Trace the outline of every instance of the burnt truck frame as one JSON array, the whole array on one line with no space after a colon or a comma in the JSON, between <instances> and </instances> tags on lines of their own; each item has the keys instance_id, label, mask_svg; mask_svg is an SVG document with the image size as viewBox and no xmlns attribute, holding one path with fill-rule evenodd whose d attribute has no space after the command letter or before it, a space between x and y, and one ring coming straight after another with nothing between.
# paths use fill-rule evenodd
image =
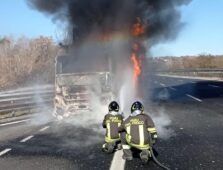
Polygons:
<instances>
[{"instance_id":1,"label":"burnt truck frame","mask_svg":"<svg viewBox=\"0 0 223 170\"><path fill-rule=\"evenodd\" d=\"M105 104L110 101L113 96L112 87L111 89L112 79L112 75L109 70L109 66L105 69L94 69L91 71L75 70L64 70L64 66L68 66L64 62L67 58L64 56L56 57L55 66L55 86L54 109L54 114L58 119L62 119L71 115L82 112L87 111L91 111L93 107L92 98L95 94L100 101Z\"/></svg>"}]
</instances>

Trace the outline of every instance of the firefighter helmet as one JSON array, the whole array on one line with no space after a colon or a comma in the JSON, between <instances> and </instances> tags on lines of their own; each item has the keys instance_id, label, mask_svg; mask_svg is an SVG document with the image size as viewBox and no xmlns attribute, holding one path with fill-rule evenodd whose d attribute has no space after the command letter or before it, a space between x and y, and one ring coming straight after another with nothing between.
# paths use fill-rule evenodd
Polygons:
<instances>
[{"instance_id":1,"label":"firefighter helmet","mask_svg":"<svg viewBox=\"0 0 223 170\"><path fill-rule=\"evenodd\" d=\"M131 109L131 113L132 113L137 110L141 111L142 113L144 110L144 108L141 102L137 101L133 103Z\"/></svg>"},{"instance_id":2,"label":"firefighter helmet","mask_svg":"<svg viewBox=\"0 0 223 170\"><path fill-rule=\"evenodd\" d=\"M109 105L109 111L113 111L118 112L119 110L119 106L117 102L116 101L112 101Z\"/></svg>"}]
</instances>

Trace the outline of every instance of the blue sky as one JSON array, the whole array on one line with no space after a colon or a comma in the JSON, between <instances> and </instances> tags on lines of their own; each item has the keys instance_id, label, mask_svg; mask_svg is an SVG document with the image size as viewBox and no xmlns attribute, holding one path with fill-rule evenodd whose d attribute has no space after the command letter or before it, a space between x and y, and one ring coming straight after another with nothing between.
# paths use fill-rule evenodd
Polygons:
<instances>
[{"instance_id":1,"label":"blue sky","mask_svg":"<svg viewBox=\"0 0 223 170\"><path fill-rule=\"evenodd\" d=\"M43 35L55 37L55 36L57 29L56 25L52 22L50 18L42 14L35 10L30 9L27 5L25 0L1 0L0 3L0 36L2 36L6 35L18 37L22 35L29 37L36 37L40 35Z\"/></svg>"},{"instance_id":2,"label":"blue sky","mask_svg":"<svg viewBox=\"0 0 223 170\"><path fill-rule=\"evenodd\" d=\"M186 22L186 26L184 28L181 32L176 40L171 42L167 42L163 44L156 45L152 50L152 54L156 56L175 55L179 56L180 55L197 55L205 53L210 54L223 54L223 0L193 0L189 5L184 7L181 9L182 13L182 21Z\"/></svg>"},{"instance_id":3,"label":"blue sky","mask_svg":"<svg viewBox=\"0 0 223 170\"><path fill-rule=\"evenodd\" d=\"M193 0L189 5L181 8L182 14L182 21L187 23L186 25L179 35L177 39L171 42L166 42L162 44L158 44L152 48L151 53L154 56L160 56L173 55L177 56L184 55L196 55L205 53L210 54L223 54L223 0ZM30 37L36 37L40 35L52 36L56 40L61 29L56 24L52 22L51 18L29 8L24 0L2 0L0 3L0 36L8 35L18 37L22 35Z\"/></svg>"}]
</instances>

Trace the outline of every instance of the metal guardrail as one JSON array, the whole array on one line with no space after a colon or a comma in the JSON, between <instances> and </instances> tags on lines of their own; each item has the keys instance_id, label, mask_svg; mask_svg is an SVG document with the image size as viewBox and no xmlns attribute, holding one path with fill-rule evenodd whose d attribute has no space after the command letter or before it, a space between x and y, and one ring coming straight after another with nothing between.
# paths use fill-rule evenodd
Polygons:
<instances>
[{"instance_id":1,"label":"metal guardrail","mask_svg":"<svg viewBox=\"0 0 223 170\"><path fill-rule=\"evenodd\" d=\"M40 108L48 106L53 105L54 90L54 86L50 85L42 85L44 86L32 87L22 88L14 90L5 91L1 91L0 94L0 118L4 117L13 116L35 112L36 111Z\"/></svg>"},{"instance_id":2,"label":"metal guardrail","mask_svg":"<svg viewBox=\"0 0 223 170\"><path fill-rule=\"evenodd\" d=\"M195 69L183 69L169 70L157 70L157 72L218 72L223 73L223 68L214 69L204 68L199 68Z\"/></svg>"},{"instance_id":3,"label":"metal guardrail","mask_svg":"<svg viewBox=\"0 0 223 170\"><path fill-rule=\"evenodd\" d=\"M188 69L182 70L184 69L178 69L180 70L175 70L161 71L157 71L158 74L163 74L174 75L183 76L200 77L209 77L218 78L222 79L223 77L223 69Z\"/></svg>"}]
</instances>

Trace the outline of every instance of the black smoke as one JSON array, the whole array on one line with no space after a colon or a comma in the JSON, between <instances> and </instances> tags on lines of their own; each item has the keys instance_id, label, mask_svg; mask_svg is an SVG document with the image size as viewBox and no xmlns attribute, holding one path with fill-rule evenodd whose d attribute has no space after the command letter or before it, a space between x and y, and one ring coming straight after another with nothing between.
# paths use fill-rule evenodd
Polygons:
<instances>
[{"instance_id":1,"label":"black smoke","mask_svg":"<svg viewBox=\"0 0 223 170\"><path fill-rule=\"evenodd\" d=\"M192 0L27 0L28 5L32 8L51 16L54 20L65 21L69 23L69 28L72 28L73 36L73 41L78 40L79 41L84 39L90 34L96 32L102 34L109 32L129 32L132 26L136 21L137 18L140 18L145 26L145 31L144 38L151 40L152 44L165 40L170 40L176 38L177 34L184 24L181 21L181 15L179 10L179 6L186 5Z\"/></svg>"}]
</instances>

